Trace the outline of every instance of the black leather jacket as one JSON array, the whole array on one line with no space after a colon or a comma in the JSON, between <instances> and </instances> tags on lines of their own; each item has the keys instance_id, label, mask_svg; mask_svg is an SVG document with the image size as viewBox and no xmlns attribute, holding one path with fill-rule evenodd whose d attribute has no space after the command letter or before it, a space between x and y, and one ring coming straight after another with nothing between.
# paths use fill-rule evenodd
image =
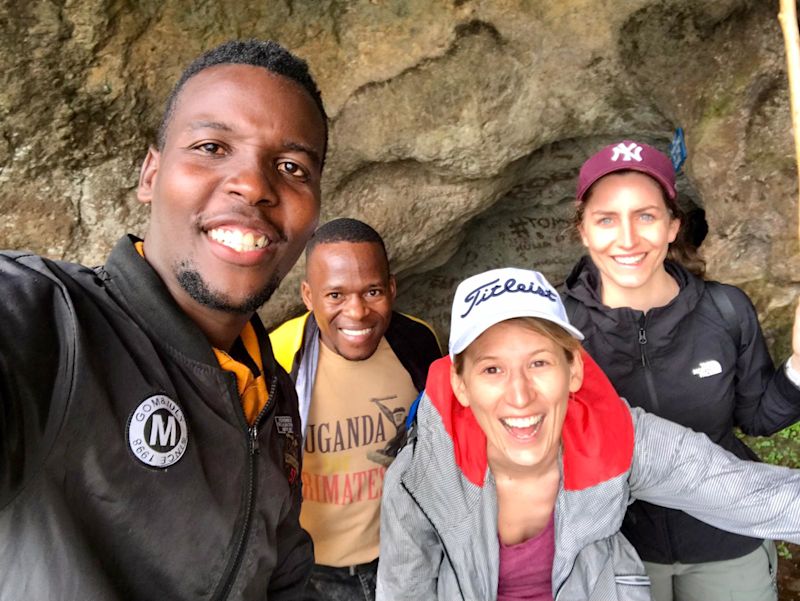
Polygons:
<instances>
[{"instance_id":1,"label":"black leather jacket","mask_svg":"<svg viewBox=\"0 0 800 601\"><path fill-rule=\"evenodd\" d=\"M705 283L677 264L666 261L667 270L680 286L680 293L666 306L652 309L646 313L629 308L609 308L600 301L600 275L590 258L584 257L575 267L565 283L565 294L572 321L586 336L584 346L609 377L619 394L632 405L708 435L712 440L741 458L758 459L732 431L736 426L748 435L768 436L800 419L800 391L789 381L782 367L776 370L768 351L752 304L744 292L732 286L722 285L740 322L740 339L735 341L721 313L707 292ZM628 510L622 530L644 560L661 563L695 563L736 558L753 551L761 542L716 529L682 512L636 501Z\"/></svg>"},{"instance_id":2,"label":"black leather jacket","mask_svg":"<svg viewBox=\"0 0 800 601\"><path fill-rule=\"evenodd\" d=\"M299 527L300 489L300 426L292 383L274 361L267 337L257 316L252 321L261 345L264 368L272 383L270 400L252 428L245 422L234 375L221 369L205 336L174 302L158 276L136 252L133 238L122 238L103 267L96 270L18 253L0 253L0 560L0 599L6 601L58 599L95 600L301 599L313 561L310 537Z\"/></svg>"}]
</instances>

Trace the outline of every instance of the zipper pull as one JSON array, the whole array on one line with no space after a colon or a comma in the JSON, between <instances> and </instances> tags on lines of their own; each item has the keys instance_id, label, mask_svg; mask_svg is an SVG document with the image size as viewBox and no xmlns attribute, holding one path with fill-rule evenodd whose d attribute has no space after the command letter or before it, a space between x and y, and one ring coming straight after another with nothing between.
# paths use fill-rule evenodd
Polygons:
<instances>
[{"instance_id":1,"label":"zipper pull","mask_svg":"<svg viewBox=\"0 0 800 601\"><path fill-rule=\"evenodd\" d=\"M645 368L647 368L647 359L646 359L644 346L647 342L646 332L643 326L640 326L638 334L638 340L640 345L642 365Z\"/></svg>"},{"instance_id":2,"label":"zipper pull","mask_svg":"<svg viewBox=\"0 0 800 601\"><path fill-rule=\"evenodd\" d=\"M258 438L258 433L257 426L253 425L250 430L250 449L251 455L256 455L260 453Z\"/></svg>"}]
</instances>

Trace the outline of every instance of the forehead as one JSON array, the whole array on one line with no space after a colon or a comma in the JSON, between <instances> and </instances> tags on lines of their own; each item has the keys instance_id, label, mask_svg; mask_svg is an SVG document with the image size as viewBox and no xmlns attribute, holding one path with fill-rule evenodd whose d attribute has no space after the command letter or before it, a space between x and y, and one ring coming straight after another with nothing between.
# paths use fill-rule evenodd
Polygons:
<instances>
[{"instance_id":1,"label":"forehead","mask_svg":"<svg viewBox=\"0 0 800 601\"><path fill-rule=\"evenodd\" d=\"M321 243L315 246L308 259L307 267L308 277L319 285L357 283L376 280L383 281L388 278L388 264L383 250L380 244L371 242L344 242Z\"/></svg>"},{"instance_id":2,"label":"forehead","mask_svg":"<svg viewBox=\"0 0 800 601\"><path fill-rule=\"evenodd\" d=\"M186 126L187 122L196 121L249 126L266 130L281 126L285 130L293 131L321 149L324 143L324 123L318 108L309 94L300 84L284 76L273 73L260 66L233 64L223 64L206 68L192 77L184 84L177 97L167 130L167 137L174 131Z\"/></svg>"},{"instance_id":3,"label":"forehead","mask_svg":"<svg viewBox=\"0 0 800 601\"><path fill-rule=\"evenodd\" d=\"M623 196L630 200L640 200L649 204L656 202L666 207L663 192L659 183L651 177L643 173L635 171L624 171L610 174L603 177L594 184L587 202L587 206L605 201L614 200Z\"/></svg>"},{"instance_id":4,"label":"forehead","mask_svg":"<svg viewBox=\"0 0 800 601\"><path fill-rule=\"evenodd\" d=\"M484 354L488 352L513 354L523 349L530 350L554 350L558 345L549 337L533 329L520 320L512 319L494 324L479 335L469 346L466 350L472 354Z\"/></svg>"}]
</instances>

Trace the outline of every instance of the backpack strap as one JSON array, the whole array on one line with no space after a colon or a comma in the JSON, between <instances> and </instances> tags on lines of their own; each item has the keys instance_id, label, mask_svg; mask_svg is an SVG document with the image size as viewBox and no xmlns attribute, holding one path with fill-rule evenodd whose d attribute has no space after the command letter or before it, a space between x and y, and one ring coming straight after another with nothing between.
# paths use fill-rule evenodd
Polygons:
<instances>
[{"instance_id":1,"label":"backpack strap","mask_svg":"<svg viewBox=\"0 0 800 601\"><path fill-rule=\"evenodd\" d=\"M705 289L708 293L713 305L714 305L722 317L726 329L736 345L737 349L741 347L741 324L731 301L723 285L718 282L708 280L705 284Z\"/></svg>"}]
</instances>

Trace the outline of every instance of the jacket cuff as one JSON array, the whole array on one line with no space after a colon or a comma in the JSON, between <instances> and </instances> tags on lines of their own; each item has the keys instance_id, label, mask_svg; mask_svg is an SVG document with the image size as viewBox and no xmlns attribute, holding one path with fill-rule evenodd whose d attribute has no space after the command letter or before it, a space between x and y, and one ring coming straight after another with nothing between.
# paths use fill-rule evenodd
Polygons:
<instances>
[{"instance_id":1,"label":"jacket cuff","mask_svg":"<svg viewBox=\"0 0 800 601\"><path fill-rule=\"evenodd\" d=\"M784 366L784 370L786 375L789 380L796 388L800 389L800 373L793 368L791 364L791 358L786 360Z\"/></svg>"}]
</instances>

